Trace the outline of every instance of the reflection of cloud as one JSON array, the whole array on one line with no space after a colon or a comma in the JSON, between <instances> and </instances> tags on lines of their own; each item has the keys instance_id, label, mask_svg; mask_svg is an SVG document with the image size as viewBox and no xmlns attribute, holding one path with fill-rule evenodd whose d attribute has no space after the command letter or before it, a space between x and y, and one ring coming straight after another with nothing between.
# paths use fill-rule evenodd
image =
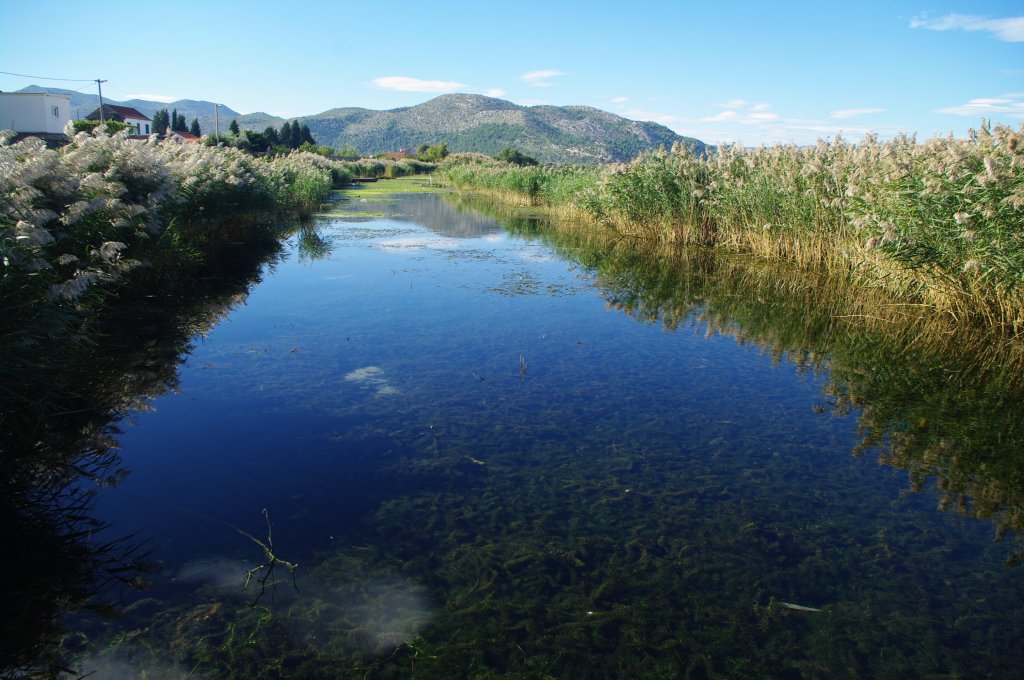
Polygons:
<instances>
[{"instance_id":1,"label":"reflection of cloud","mask_svg":"<svg viewBox=\"0 0 1024 680\"><path fill-rule=\"evenodd\" d=\"M534 87L549 87L553 85L550 79L556 77L566 75L566 73L557 70L549 69L527 72L520 77L527 84Z\"/></svg>"},{"instance_id":2,"label":"reflection of cloud","mask_svg":"<svg viewBox=\"0 0 1024 680\"><path fill-rule=\"evenodd\" d=\"M832 111L829 114L832 119L846 119L868 114L884 112L886 109L878 108L851 108Z\"/></svg>"},{"instance_id":3,"label":"reflection of cloud","mask_svg":"<svg viewBox=\"0 0 1024 680\"><path fill-rule=\"evenodd\" d=\"M354 624L356 628L366 632L360 638L349 636L354 642L368 651L385 652L413 639L429 622L431 612L426 589L417 583L394 576L379 576L358 583L358 587L340 598L339 607Z\"/></svg>"},{"instance_id":4,"label":"reflection of cloud","mask_svg":"<svg viewBox=\"0 0 1024 680\"><path fill-rule=\"evenodd\" d=\"M249 565L239 560L231 560L221 557L193 561L184 565L178 572L177 579L188 582L213 586L219 588L242 588L247 571L254 565Z\"/></svg>"},{"instance_id":5,"label":"reflection of cloud","mask_svg":"<svg viewBox=\"0 0 1024 680\"><path fill-rule=\"evenodd\" d=\"M968 116L979 118L994 115L1007 115L1013 118L1024 118L1024 93L1010 93L1000 97L990 98L978 98L970 100L964 104L939 109L934 112L956 115Z\"/></svg>"},{"instance_id":6,"label":"reflection of cloud","mask_svg":"<svg viewBox=\"0 0 1024 680\"><path fill-rule=\"evenodd\" d=\"M367 366L350 372L345 375L345 380L359 384L375 390L375 396L379 397L395 395L400 393L400 390L392 385L384 376L384 370L376 366Z\"/></svg>"},{"instance_id":7,"label":"reflection of cloud","mask_svg":"<svg viewBox=\"0 0 1024 680\"><path fill-rule=\"evenodd\" d=\"M453 249L461 247L462 244L456 239L429 235L419 235L415 236L401 237L384 240L380 242L380 247L384 249L396 250L399 249L422 249L426 248L445 249Z\"/></svg>"},{"instance_id":8,"label":"reflection of cloud","mask_svg":"<svg viewBox=\"0 0 1024 680\"><path fill-rule=\"evenodd\" d=\"M468 87L467 85L456 81L426 80L402 76L376 77L372 82L373 87L408 92L454 92Z\"/></svg>"},{"instance_id":9,"label":"reflection of cloud","mask_svg":"<svg viewBox=\"0 0 1024 680\"><path fill-rule=\"evenodd\" d=\"M910 27L938 31L954 30L975 31L985 31L991 33L999 40L1011 42L1019 42L1024 41L1024 16L1000 18L991 18L984 16L951 13L943 17L933 19L922 15L911 20Z\"/></svg>"}]
</instances>

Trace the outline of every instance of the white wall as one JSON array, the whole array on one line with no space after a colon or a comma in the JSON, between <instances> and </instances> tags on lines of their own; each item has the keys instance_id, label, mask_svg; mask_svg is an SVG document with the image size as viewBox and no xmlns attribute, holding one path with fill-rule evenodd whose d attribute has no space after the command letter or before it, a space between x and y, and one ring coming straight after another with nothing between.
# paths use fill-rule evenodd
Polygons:
<instances>
[{"instance_id":1,"label":"white wall","mask_svg":"<svg viewBox=\"0 0 1024 680\"><path fill-rule=\"evenodd\" d=\"M151 125L151 121L133 118L125 118L124 122L136 128L138 134L147 135L152 133Z\"/></svg>"},{"instance_id":2,"label":"white wall","mask_svg":"<svg viewBox=\"0 0 1024 680\"><path fill-rule=\"evenodd\" d=\"M38 93L0 93L0 129L11 129L17 132L62 133L65 125L70 121L70 96Z\"/></svg>"}]
</instances>

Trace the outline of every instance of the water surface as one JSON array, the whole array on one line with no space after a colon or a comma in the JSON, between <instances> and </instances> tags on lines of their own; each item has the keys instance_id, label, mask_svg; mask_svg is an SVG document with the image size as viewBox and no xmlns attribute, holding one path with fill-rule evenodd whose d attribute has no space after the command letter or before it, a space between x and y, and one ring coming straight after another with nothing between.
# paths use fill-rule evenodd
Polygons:
<instances>
[{"instance_id":1,"label":"water surface","mask_svg":"<svg viewBox=\"0 0 1024 680\"><path fill-rule=\"evenodd\" d=\"M443 195L421 194L334 203L331 216L287 242L286 253L226 318L197 340L179 371L177 391L155 398L118 438L123 462L132 471L119 487L104 490L95 511L119 534L136 533L164 568L121 620L83 622L82 668L152 677L657 677L1010 677L1024 659L1024 594L1020 571L1003 565L1015 551L1013 482L972 467L960 488L907 443L918 434L975 422L970 408L930 421L880 377L885 352L813 346L814 310L793 321L783 293L751 292L750 277L720 263L602 258L579 241L542 239L534 222L503 223ZM1006 487L985 520L936 507L999 483ZM1000 410L984 432L963 427L958 437L1018 442ZM996 409L1016 409L1020 395L1003 393ZM973 449L942 430L950 448ZM916 364L893 372L927 376Z\"/></svg>"}]
</instances>

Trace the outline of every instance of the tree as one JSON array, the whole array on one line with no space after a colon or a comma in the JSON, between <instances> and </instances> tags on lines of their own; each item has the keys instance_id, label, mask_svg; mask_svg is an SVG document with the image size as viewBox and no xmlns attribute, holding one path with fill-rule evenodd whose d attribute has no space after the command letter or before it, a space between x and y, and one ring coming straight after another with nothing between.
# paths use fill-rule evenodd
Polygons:
<instances>
[{"instance_id":1,"label":"tree","mask_svg":"<svg viewBox=\"0 0 1024 680\"><path fill-rule=\"evenodd\" d=\"M513 147L506 147L499 152L496 159L520 166L525 166L538 165L538 161L534 158L523 154Z\"/></svg>"},{"instance_id":2,"label":"tree","mask_svg":"<svg viewBox=\"0 0 1024 680\"><path fill-rule=\"evenodd\" d=\"M316 142L312 136L308 125L302 124L300 132L300 144L307 143L311 144L315 146Z\"/></svg>"},{"instance_id":3,"label":"tree","mask_svg":"<svg viewBox=\"0 0 1024 680\"><path fill-rule=\"evenodd\" d=\"M293 142L293 136L291 122L285 122L282 126L279 134L280 144L289 148L294 148L299 145Z\"/></svg>"},{"instance_id":4,"label":"tree","mask_svg":"<svg viewBox=\"0 0 1024 680\"><path fill-rule=\"evenodd\" d=\"M229 131L236 136L240 134L240 129L237 123L237 119L232 119L232 120L229 126Z\"/></svg>"},{"instance_id":5,"label":"tree","mask_svg":"<svg viewBox=\"0 0 1024 680\"><path fill-rule=\"evenodd\" d=\"M152 119L152 131L157 134L163 135L170 126L170 118L168 110L165 108L155 112Z\"/></svg>"},{"instance_id":6,"label":"tree","mask_svg":"<svg viewBox=\"0 0 1024 680\"><path fill-rule=\"evenodd\" d=\"M188 130L188 126L184 114L177 114L176 118L172 122L172 130L177 132L186 131Z\"/></svg>"},{"instance_id":7,"label":"tree","mask_svg":"<svg viewBox=\"0 0 1024 680\"><path fill-rule=\"evenodd\" d=\"M280 145L282 143L277 131L273 126L269 126L264 130L263 134L267 141L269 147Z\"/></svg>"},{"instance_id":8,"label":"tree","mask_svg":"<svg viewBox=\"0 0 1024 680\"><path fill-rule=\"evenodd\" d=\"M197 118L194 118L191 124L189 131L192 134L196 136L201 136L201 131L199 123Z\"/></svg>"},{"instance_id":9,"label":"tree","mask_svg":"<svg viewBox=\"0 0 1024 680\"><path fill-rule=\"evenodd\" d=\"M446 142L442 142L431 146L425 151L419 154L418 159L425 162L438 162L450 154L449 153Z\"/></svg>"}]
</instances>

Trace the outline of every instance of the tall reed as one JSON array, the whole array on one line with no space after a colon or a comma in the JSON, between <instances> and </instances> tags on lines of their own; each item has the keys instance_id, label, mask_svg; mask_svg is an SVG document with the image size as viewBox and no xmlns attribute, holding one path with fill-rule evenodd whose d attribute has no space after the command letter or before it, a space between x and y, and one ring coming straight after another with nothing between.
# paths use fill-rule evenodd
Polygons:
<instances>
[{"instance_id":1,"label":"tall reed","mask_svg":"<svg viewBox=\"0 0 1024 680\"><path fill-rule=\"evenodd\" d=\"M990 327L1015 338L1024 333L1024 137L1024 128L983 125L964 139L936 138L923 143L904 135L884 143L870 135L857 145L839 138L810 147L776 145L754 149L724 146L708 157L697 157L680 147L642 155L629 164L586 168L521 168L482 157L453 156L438 172L457 188L483 190L520 204L549 206L611 226L618 234L634 239L712 247L851 276L866 286L881 287L898 294L905 304L923 305L965 323Z\"/></svg>"}]
</instances>

